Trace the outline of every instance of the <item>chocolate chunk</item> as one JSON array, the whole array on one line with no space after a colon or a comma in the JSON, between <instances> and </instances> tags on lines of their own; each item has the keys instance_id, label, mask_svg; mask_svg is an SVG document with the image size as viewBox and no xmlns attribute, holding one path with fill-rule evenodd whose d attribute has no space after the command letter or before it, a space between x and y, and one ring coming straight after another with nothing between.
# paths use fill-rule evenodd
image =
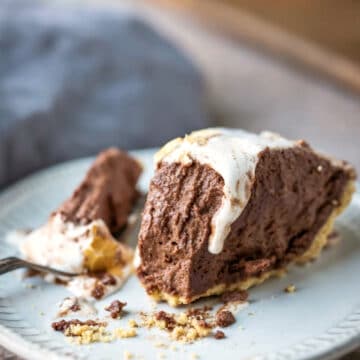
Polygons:
<instances>
[{"instance_id":1,"label":"chocolate chunk","mask_svg":"<svg viewBox=\"0 0 360 360\"><path fill-rule=\"evenodd\" d=\"M105 290L104 286L101 284L96 284L96 285L92 291L91 292L91 296L98 300L102 298L104 296Z\"/></svg>"},{"instance_id":2,"label":"chocolate chunk","mask_svg":"<svg viewBox=\"0 0 360 360\"><path fill-rule=\"evenodd\" d=\"M61 320L57 322L54 322L51 324L53 329L56 331L59 331L64 332L70 325L69 321L63 320ZM74 324L75 321L76 320L72 320ZM77 321L79 321L78 319Z\"/></svg>"},{"instance_id":3,"label":"chocolate chunk","mask_svg":"<svg viewBox=\"0 0 360 360\"><path fill-rule=\"evenodd\" d=\"M110 312L111 317L114 319L119 318L121 315L123 311L123 309L127 304L126 302L122 302L118 300L114 300L108 307L105 307L105 310Z\"/></svg>"},{"instance_id":4,"label":"chocolate chunk","mask_svg":"<svg viewBox=\"0 0 360 360\"><path fill-rule=\"evenodd\" d=\"M217 330L214 335L214 338L217 340L224 339L225 337L225 335L223 331Z\"/></svg>"},{"instance_id":5,"label":"chocolate chunk","mask_svg":"<svg viewBox=\"0 0 360 360\"><path fill-rule=\"evenodd\" d=\"M60 213L65 221L70 221L75 223L86 224L92 221L102 219L113 233L120 231L127 223L128 216L138 196L136 185L138 179L141 172L141 167L138 162L131 157L125 152L115 148L111 148L100 153L89 170L84 180L69 199L63 203L55 213Z\"/></svg>"},{"instance_id":6,"label":"chocolate chunk","mask_svg":"<svg viewBox=\"0 0 360 360\"><path fill-rule=\"evenodd\" d=\"M231 325L236 322L236 320L234 316L230 311L226 310L222 310L216 314L216 322L217 326L223 327L227 327Z\"/></svg>"},{"instance_id":7,"label":"chocolate chunk","mask_svg":"<svg viewBox=\"0 0 360 360\"><path fill-rule=\"evenodd\" d=\"M227 292L222 295L221 297L221 301L225 304L232 302L246 302L248 298L248 292L245 290L239 290L237 291Z\"/></svg>"}]
</instances>

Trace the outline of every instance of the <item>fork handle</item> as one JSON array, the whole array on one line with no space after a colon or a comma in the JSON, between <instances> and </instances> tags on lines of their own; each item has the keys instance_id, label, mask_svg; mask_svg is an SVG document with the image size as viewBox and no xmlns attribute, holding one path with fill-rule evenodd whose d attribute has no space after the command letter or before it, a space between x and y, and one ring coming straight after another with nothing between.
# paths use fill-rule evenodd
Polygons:
<instances>
[{"instance_id":1,"label":"fork handle","mask_svg":"<svg viewBox=\"0 0 360 360\"><path fill-rule=\"evenodd\" d=\"M7 257L9 258L0 259L0 275L4 274L17 269L21 268L26 267L26 265L21 259L14 257Z\"/></svg>"}]
</instances>

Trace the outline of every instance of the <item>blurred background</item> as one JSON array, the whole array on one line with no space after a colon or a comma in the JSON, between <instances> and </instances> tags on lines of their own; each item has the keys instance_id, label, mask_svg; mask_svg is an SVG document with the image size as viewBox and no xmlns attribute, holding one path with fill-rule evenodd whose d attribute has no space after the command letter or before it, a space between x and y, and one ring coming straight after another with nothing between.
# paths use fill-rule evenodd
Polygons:
<instances>
[{"instance_id":1,"label":"blurred background","mask_svg":"<svg viewBox=\"0 0 360 360\"><path fill-rule=\"evenodd\" d=\"M309 0L267 2L263 0L185 0L181 1L169 0L77 0L58 1L44 0L1 0L0 5L0 187L7 185L34 171L62 161L94 154L106 147L114 145L127 149L135 149L160 146L169 139L202 127L213 126L241 127L252 131L271 130L293 139L304 138L316 148L352 162L360 170L360 153L358 143L360 133L360 3L356 1Z\"/></svg>"},{"instance_id":2,"label":"blurred background","mask_svg":"<svg viewBox=\"0 0 360 360\"><path fill-rule=\"evenodd\" d=\"M295 1L235 0L91 0L0 0L0 189L35 171L66 160L95 154L103 148L114 145L126 149L135 149L161 146L165 141L195 129L211 126L241 127L252 131L271 130L293 139L303 138L309 141L315 148L351 162L360 170L360 2L352 0L299 0ZM15 359L12 355L0 347L0 359ZM359 358L359 354L351 354L347 359Z\"/></svg>"}]
</instances>

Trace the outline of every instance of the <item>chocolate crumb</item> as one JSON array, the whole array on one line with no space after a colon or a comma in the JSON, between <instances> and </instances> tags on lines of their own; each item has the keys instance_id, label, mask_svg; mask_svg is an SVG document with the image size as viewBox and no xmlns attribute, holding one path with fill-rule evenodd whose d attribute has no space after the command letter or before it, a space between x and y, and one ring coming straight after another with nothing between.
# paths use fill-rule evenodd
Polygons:
<instances>
[{"instance_id":1,"label":"chocolate crumb","mask_svg":"<svg viewBox=\"0 0 360 360\"><path fill-rule=\"evenodd\" d=\"M175 328L176 324L176 322L173 316L169 314L164 311L159 311L159 312L155 314L155 319L158 321L164 321L166 329L171 330Z\"/></svg>"},{"instance_id":2,"label":"chocolate crumb","mask_svg":"<svg viewBox=\"0 0 360 360\"><path fill-rule=\"evenodd\" d=\"M295 285L292 284L288 286L283 290L287 293L293 293L297 290L296 289Z\"/></svg>"},{"instance_id":3,"label":"chocolate crumb","mask_svg":"<svg viewBox=\"0 0 360 360\"><path fill-rule=\"evenodd\" d=\"M214 337L216 340L220 340L225 338L225 335L223 331L217 330L214 335Z\"/></svg>"},{"instance_id":4,"label":"chocolate crumb","mask_svg":"<svg viewBox=\"0 0 360 360\"><path fill-rule=\"evenodd\" d=\"M91 296L98 300L102 298L104 295L105 290L103 285L101 284L97 284L93 290L91 292Z\"/></svg>"},{"instance_id":5,"label":"chocolate crumb","mask_svg":"<svg viewBox=\"0 0 360 360\"><path fill-rule=\"evenodd\" d=\"M205 329L211 329L212 327L209 323L204 320L199 320L198 322L199 326Z\"/></svg>"},{"instance_id":6,"label":"chocolate crumb","mask_svg":"<svg viewBox=\"0 0 360 360\"><path fill-rule=\"evenodd\" d=\"M194 318L198 320L203 320L207 318L208 316L208 312L212 310L212 307L206 306L205 306L201 308L191 308L187 310L186 315L189 317Z\"/></svg>"},{"instance_id":7,"label":"chocolate crumb","mask_svg":"<svg viewBox=\"0 0 360 360\"><path fill-rule=\"evenodd\" d=\"M240 290L238 291L227 292L225 293L221 296L221 301L225 304L232 302L246 302L248 298L248 292L245 290Z\"/></svg>"},{"instance_id":8,"label":"chocolate crumb","mask_svg":"<svg viewBox=\"0 0 360 360\"><path fill-rule=\"evenodd\" d=\"M27 269L24 275L24 276L30 278L28 277L33 277L41 275L41 272L33 269Z\"/></svg>"},{"instance_id":9,"label":"chocolate crumb","mask_svg":"<svg viewBox=\"0 0 360 360\"><path fill-rule=\"evenodd\" d=\"M116 285L116 280L114 276L109 273L104 273L100 280L102 284L107 285Z\"/></svg>"},{"instance_id":10,"label":"chocolate crumb","mask_svg":"<svg viewBox=\"0 0 360 360\"><path fill-rule=\"evenodd\" d=\"M114 319L118 318L122 315L123 309L127 304L126 302L122 302L118 300L114 300L108 307L105 307L105 310L110 312L111 317Z\"/></svg>"},{"instance_id":11,"label":"chocolate crumb","mask_svg":"<svg viewBox=\"0 0 360 360\"><path fill-rule=\"evenodd\" d=\"M68 281L58 278L55 278L54 282L56 283L54 284L60 285L64 285L64 286L68 284Z\"/></svg>"},{"instance_id":12,"label":"chocolate crumb","mask_svg":"<svg viewBox=\"0 0 360 360\"><path fill-rule=\"evenodd\" d=\"M106 323L102 322L97 322L93 320L80 321L79 319L65 320L64 319L57 322L54 322L51 324L53 329L56 331L65 332L65 330L69 328L72 325L78 325L97 326L106 326Z\"/></svg>"},{"instance_id":13,"label":"chocolate crumb","mask_svg":"<svg viewBox=\"0 0 360 360\"><path fill-rule=\"evenodd\" d=\"M78 299L76 299L72 306L68 309L74 312L80 311L81 309Z\"/></svg>"},{"instance_id":14,"label":"chocolate crumb","mask_svg":"<svg viewBox=\"0 0 360 360\"><path fill-rule=\"evenodd\" d=\"M221 327L226 327L232 325L236 320L234 316L230 311L226 310L222 310L216 314L216 324Z\"/></svg>"}]
</instances>

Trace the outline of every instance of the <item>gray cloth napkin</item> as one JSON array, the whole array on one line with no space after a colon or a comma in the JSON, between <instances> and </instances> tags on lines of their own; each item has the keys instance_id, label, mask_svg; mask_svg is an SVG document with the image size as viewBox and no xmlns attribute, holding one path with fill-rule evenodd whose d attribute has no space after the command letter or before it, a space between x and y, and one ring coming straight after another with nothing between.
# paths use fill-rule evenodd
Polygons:
<instances>
[{"instance_id":1,"label":"gray cloth napkin","mask_svg":"<svg viewBox=\"0 0 360 360\"><path fill-rule=\"evenodd\" d=\"M204 105L204 91L201 76L193 65L182 53L150 27L132 15L113 11L56 5L33 1L4 1L0 2L0 186L42 167L72 158L93 154L106 147L114 145L127 149L161 145L166 140L207 124L207 116Z\"/></svg>"}]
</instances>

